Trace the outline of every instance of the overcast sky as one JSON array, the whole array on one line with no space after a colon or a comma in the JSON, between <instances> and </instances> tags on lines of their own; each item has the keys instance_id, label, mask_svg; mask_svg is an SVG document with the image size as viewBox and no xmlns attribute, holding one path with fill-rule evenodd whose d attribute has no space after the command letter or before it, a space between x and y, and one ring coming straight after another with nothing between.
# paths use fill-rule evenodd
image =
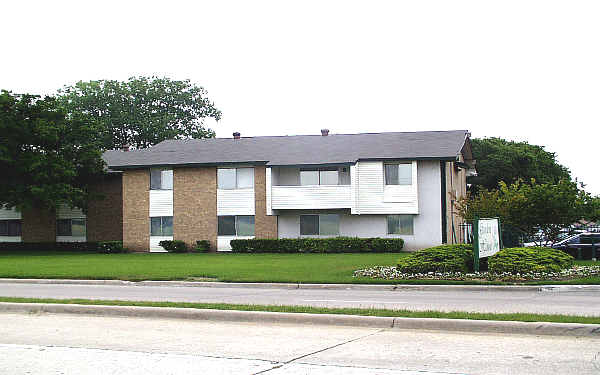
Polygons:
<instances>
[{"instance_id":1,"label":"overcast sky","mask_svg":"<svg viewBox=\"0 0 600 375\"><path fill-rule=\"evenodd\" d=\"M469 129L474 137L500 137L547 146L594 194L600 194L600 131L600 1L482 1L305 1L123 1L19 1L4 1L0 15L2 33L0 87L18 93L54 94L56 89L79 80L124 79L134 75L156 75L190 80L204 87L223 114L222 122L209 124L220 137L229 137L233 131L240 131L242 136L318 134L321 128L328 128L334 133Z\"/></svg>"}]
</instances>

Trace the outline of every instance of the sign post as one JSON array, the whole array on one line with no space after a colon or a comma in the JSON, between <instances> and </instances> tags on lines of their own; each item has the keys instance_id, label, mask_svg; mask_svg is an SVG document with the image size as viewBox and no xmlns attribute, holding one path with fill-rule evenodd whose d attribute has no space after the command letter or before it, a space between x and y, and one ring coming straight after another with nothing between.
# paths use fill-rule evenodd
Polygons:
<instances>
[{"instance_id":1,"label":"sign post","mask_svg":"<svg viewBox=\"0 0 600 375\"><path fill-rule=\"evenodd\" d=\"M473 244L474 266L474 270L478 272L479 270L479 259L481 258L488 257L500 251L501 247L501 228L499 218L485 218L481 219L475 216L473 225L474 237Z\"/></svg>"}]
</instances>

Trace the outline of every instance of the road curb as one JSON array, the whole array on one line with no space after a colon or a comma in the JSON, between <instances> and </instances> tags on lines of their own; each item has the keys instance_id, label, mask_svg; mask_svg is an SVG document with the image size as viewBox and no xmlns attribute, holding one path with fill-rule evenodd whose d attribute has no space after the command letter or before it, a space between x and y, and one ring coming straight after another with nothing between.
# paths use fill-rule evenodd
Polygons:
<instances>
[{"instance_id":1,"label":"road curb","mask_svg":"<svg viewBox=\"0 0 600 375\"><path fill-rule=\"evenodd\" d=\"M0 283L41 284L84 285L105 285L150 286L187 287L232 288L288 289L333 290L355 290L410 291L436 291L457 290L482 291L540 291L544 286L521 286L517 285L513 286L479 285L425 285L379 284L309 284L287 283L246 283L175 281L150 281L97 280L57 279L27 279L1 278ZM563 286L552 286L553 290L558 287ZM594 286L599 290L600 286ZM577 286L567 286L572 288Z\"/></svg>"},{"instance_id":2,"label":"road curb","mask_svg":"<svg viewBox=\"0 0 600 375\"><path fill-rule=\"evenodd\" d=\"M12 303L1 302L0 307L0 312L76 314L108 316L184 319L236 322L245 322L287 324L326 325L414 330L488 333L565 336L588 337L600 337L600 325L572 323L524 322L426 318L380 317L328 314L290 313L251 311L157 307L115 306L60 304Z\"/></svg>"}]
</instances>

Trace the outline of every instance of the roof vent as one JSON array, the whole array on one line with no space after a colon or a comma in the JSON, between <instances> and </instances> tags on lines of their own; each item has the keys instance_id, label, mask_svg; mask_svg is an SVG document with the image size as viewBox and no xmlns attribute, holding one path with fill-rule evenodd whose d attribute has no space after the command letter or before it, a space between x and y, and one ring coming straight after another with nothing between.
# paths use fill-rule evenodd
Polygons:
<instances>
[{"instance_id":1,"label":"roof vent","mask_svg":"<svg viewBox=\"0 0 600 375\"><path fill-rule=\"evenodd\" d=\"M241 136L240 132L234 132L233 134L233 138L236 139L240 139L241 137Z\"/></svg>"},{"instance_id":2,"label":"roof vent","mask_svg":"<svg viewBox=\"0 0 600 375\"><path fill-rule=\"evenodd\" d=\"M324 136L328 136L329 132L329 129L321 129L321 135Z\"/></svg>"}]
</instances>

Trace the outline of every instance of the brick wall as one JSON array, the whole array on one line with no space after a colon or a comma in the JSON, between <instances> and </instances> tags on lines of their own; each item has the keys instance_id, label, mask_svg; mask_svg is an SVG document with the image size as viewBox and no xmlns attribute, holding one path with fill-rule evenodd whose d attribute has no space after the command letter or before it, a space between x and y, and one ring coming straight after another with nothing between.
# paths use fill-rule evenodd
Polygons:
<instances>
[{"instance_id":1,"label":"brick wall","mask_svg":"<svg viewBox=\"0 0 600 375\"><path fill-rule=\"evenodd\" d=\"M111 174L104 178L104 180L95 185L92 191L103 196L89 202L87 216L87 241L93 242L98 241L104 241L123 240L123 197L122 174Z\"/></svg>"},{"instance_id":2,"label":"brick wall","mask_svg":"<svg viewBox=\"0 0 600 375\"><path fill-rule=\"evenodd\" d=\"M149 211L149 169L143 169L139 170L127 170L122 173L122 194L123 206L122 210L123 230L122 228L124 246L132 251L149 251L150 228Z\"/></svg>"},{"instance_id":3,"label":"brick wall","mask_svg":"<svg viewBox=\"0 0 600 375\"><path fill-rule=\"evenodd\" d=\"M255 166L255 179L254 177L255 185L254 189L255 191L255 238L277 238L278 234L277 227L277 216L270 216L266 215L266 166Z\"/></svg>"},{"instance_id":4,"label":"brick wall","mask_svg":"<svg viewBox=\"0 0 600 375\"><path fill-rule=\"evenodd\" d=\"M174 214L173 231L173 239L178 240L183 240L190 246L195 246L196 240L209 240L211 244L211 249L216 251L217 231L217 176L216 167L202 167L200 168L175 168L173 175L173 210Z\"/></svg>"},{"instance_id":5,"label":"brick wall","mask_svg":"<svg viewBox=\"0 0 600 375\"><path fill-rule=\"evenodd\" d=\"M44 209L30 209L22 211L22 235L21 237L23 242L56 242L56 215L55 211L51 211Z\"/></svg>"}]
</instances>

